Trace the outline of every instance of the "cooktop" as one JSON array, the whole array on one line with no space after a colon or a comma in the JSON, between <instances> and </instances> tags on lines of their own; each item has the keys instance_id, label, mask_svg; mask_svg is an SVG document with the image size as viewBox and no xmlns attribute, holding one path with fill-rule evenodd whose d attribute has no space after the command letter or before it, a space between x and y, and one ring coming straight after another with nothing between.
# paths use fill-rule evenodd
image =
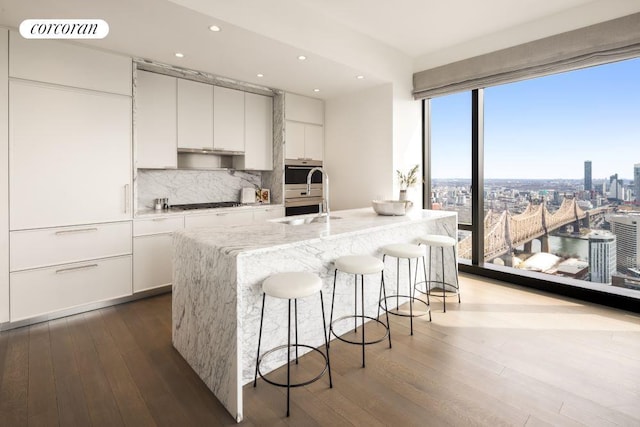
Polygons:
<instances>
[{"instance_id":1,"label":"cooktop","mask_svg":"<svg viewBox=\"0 0 640 427\"><path fill-rule=\"evenodd\" d=\"M241 203L237 202L226 201L222 202L211 202L203 203L185 204L181 204L171 205L171 209L184 210L207 209L216 208L232 207L241 206Z\"/></svg>"}]
</instances>

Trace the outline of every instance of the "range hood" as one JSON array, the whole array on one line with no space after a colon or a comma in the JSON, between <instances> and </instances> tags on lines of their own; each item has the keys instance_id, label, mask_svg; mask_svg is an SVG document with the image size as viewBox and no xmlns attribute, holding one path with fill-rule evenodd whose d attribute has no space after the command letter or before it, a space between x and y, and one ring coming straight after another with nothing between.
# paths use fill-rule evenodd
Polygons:
<instances>
[{"instance_id":1,"label":"range hood","mask_svg":"<svg viewBox=\"0 0 640 427\"><path fill-rule=\"evenodd\" d=\"M215 155L222 156L235 156L240 155L244 156L245 153L240 151L235 151L215 149L201 148L203 149L179 148L178 149L179 154L183 153L196 154Z\"/></svg>"}]
</instances>

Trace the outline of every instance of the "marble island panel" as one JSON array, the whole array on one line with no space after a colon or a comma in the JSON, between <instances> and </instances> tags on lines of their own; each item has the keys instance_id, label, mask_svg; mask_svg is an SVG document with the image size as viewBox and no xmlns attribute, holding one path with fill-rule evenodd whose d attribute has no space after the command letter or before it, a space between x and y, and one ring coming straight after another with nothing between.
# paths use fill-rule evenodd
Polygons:
<instances>
[{"instance_id":1,"label":"marble island panel","mask_svg":"<svg viewBox=\"0 0 640 427\"><path fill-rule=\"evenodd\" d=\"M273 273L285 271L311 271L323 278L326 316L329 317L331 291L333 287L333 260L342 255L367 254L381 257L380 248L389 243L413 242L423 234L434 233L455 236L457 232L457 217L455 213L442 211L411 210L407 216L393 217L377 216L371 208L332 212L329 222L292 225L276 221L242 226L223 226L179 231L174 236L173 321L173 345L237 420L242 420L242 386L253 380L260 315L262 281ZM316 296L299 301L298 323L301 342L314 346L323 344L320 305ZM262 348L269 349L286 341L286 302L267 298L266 317ZM353 312L353 278L339 273L334 318ZM366 277L365 310L376 310L378 303L379 277ZM387 262L384 272L388 290L395 289L395 263ZM286 363L284 352L264 362L263 371L269 371ZM455 263L446 263L455 269Z\"/></svg>"}]
</instances>

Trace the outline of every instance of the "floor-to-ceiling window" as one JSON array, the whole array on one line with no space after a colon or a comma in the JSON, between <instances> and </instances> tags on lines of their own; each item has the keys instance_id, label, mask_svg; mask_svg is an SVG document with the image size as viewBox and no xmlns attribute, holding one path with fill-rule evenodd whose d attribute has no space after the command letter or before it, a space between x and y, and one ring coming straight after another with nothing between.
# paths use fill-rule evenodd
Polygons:
<instances>
[{"instance_id":1,"label":"floor-to-ceiling window","mask_svg":"<svg viewBox=\"0 0 640 427\"><path fill-rule=\"evenodd\" d=\"M632 59L553 75L485 88L483 106L484 128L483 175L483 205L478 207L484 216L484 224L473 224L471 231L481 227L485 243L481 260L517 274L536 272L565 283L567 277L578 285L585 282L604 290L618 288L636 289L640 294L640 207L634 184L634 165L640 162L640 59ZM461 224L472 210L471 197L463 197L471 186L471 123L470 92L430 99L431 123L430 171L434 206L458 211ZM468 247L471 237L461 236L459 252Z\"/></svg>"}]
</instances>

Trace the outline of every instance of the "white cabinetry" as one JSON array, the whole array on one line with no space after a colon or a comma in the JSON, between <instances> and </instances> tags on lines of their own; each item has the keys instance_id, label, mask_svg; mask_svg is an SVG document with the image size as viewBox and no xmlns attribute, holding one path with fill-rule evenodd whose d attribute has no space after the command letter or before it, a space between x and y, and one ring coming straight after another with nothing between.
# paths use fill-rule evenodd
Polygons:
<instances>
[{"instance_id":1,"label":"white cabinetry","mask_svg":"<svg viewBox=\"0 0 640 427\"><path fill-rule=\"evenodd\" d=\"M82 88L131 96L132 90L131 72L132 63L130 58L93 49L89 47L58 41L25 39L15 32L10 32L10 50L9 76L23 79L50 83L73 87Z\"/></svg>"},{"instance_id":2,"label":"white cabinetry","mask_svg":"<svg viewBox=\"0 0 640 427\"><path fill-rule=\"evenodd\" d=\"M9 320L9 213L9 184L7 171L8 169L8 137L8 40L9 34L7 30L0 28L0 171L6 171L0 174L0 324Z\"/></svg>"},{"instance_id":3,"label":"white cabinetry","mask_svg":"<svg viewBox=\"0 0 640 427\"><path fill-rule=\"evenodd\" d=\"M138 292L163 286L170 285L172 281L172 232L184 228L184 217L179 217L147 219L143 220L135 220L134 225L133 254L133 291Z\"/></svg>"},{"instance_id":4,"label":"white cabinetry","mask_svg":"<svg viewBox=\"0 0 640 427\"><path fill-rule=\"evenodd\" d=\"M285 216L285 212L284 207L280 206L273 206L271 207L261 207L254 210L254 222L259 223L271 219L280 218Z\"/></svg>"},{"instance_id":5,"label":"white cabinetry","mask_svg":"<svg viewBox=\"0 0 640 427\"><path fill-rule=\"evenodd\" d=\"M16 80L9 83L10 131L9 135L10 153L10 228L14 230L113 221L131 218L131 97Z\"/></svg>"},{"instance_id":6,"label":"white cabinetry","mask_svg":"<svg viewBox=\"0 0 640 427\"><path fill-rule=\"evenodd\" d=\"M234 211L233 210L224 212L190 215L185 216L185 228L202 227L225 225L245 225L250 224L253 220L253 212L250 210Z\"/></svg>"},{"instance_id":7,"label":"white cabinetry","mask_svg":"<svg viewBox=\"0 0 640 427\"><path fill-rule=\"evenodd\" d=\"M292 120L300 122L311 123L320 125L324 125L324 104L322 100L311 98L290 93L285 93L285 118L288 120Z\"/></svg>"},{"instance_id":8,"label":"white cabinetry","mask_svg":"<svg viewBox=\"0 0 640 427\"><path fill-rule=\"evenodd\" d=\"M137 72L135 101L136 105L136 132L137 168L164 169L177 169L177 79L173 77L139 70Z\"/></svg>"},{"instance_id":9,"label":"white cabinetry","mask_svg":"<svg viewBox=\"0 0 640 427\"><path fill-rule=\"evenodd\" d=\"M323 160L324 135L323 126L290 121L287 120L285 126L285 159Z\"/></svg>"},{"instance_id":10,"label":"white cabinetry","mask_svg":"<svg viewBox=\"0 0 640 427\"><path fill-rule=\"evenodd\" d=\"M213 130L214 126L213 103L214 90L212 85L184 79L177 79L177 118L178 148L195 149L202 149L213 150Z\"/></svg>"},{"instance_id":11,"label":"white cabinetry","mask_svg":"<svg viewBox=\"0 0 640 427\"><path fill-rule=\"evenodd\" d=\"M245 93L245 111L244 126L245 148L245 156L234 156L234 168L241 170L273 170L273 101L271 97L249 93Z\"/></svg>"},{"instance_id":12,"label":"white cabinetry","mask_svg":"<svg viewBox=\"0 0 640 427\"><path fill-rule=\"evenodd\" d=\"M44 268L26 270L11 273L11 322L67 309L72 309L78 306L131 295L131 255L108 258Z\"/></svg>"},{"instance_id":13,"label":"white cabinetry","mask_svg":"<svg viewBox=\"0 0 640 427\"><path fill-rule=\"evenodd\" d=\"M245 124L244 113L244 92L217 86L214 86L214 149L224 151L241 152L245 152L244 129Z\"/></svg>"},{"instance_id":14,"label":"white cabinetry","mask_svg":"<svg viewBox=\"0 0 640 427\"><path fill-rule=\"evenodd\" d=\"M11 260L10 287L11 321L15 322L23 319L52 313L58 311L73 309L78 306L131 295L131 220L117 223L88 225L81 227L65 227L11 232Z\"/></svg>"}]
</instances>

